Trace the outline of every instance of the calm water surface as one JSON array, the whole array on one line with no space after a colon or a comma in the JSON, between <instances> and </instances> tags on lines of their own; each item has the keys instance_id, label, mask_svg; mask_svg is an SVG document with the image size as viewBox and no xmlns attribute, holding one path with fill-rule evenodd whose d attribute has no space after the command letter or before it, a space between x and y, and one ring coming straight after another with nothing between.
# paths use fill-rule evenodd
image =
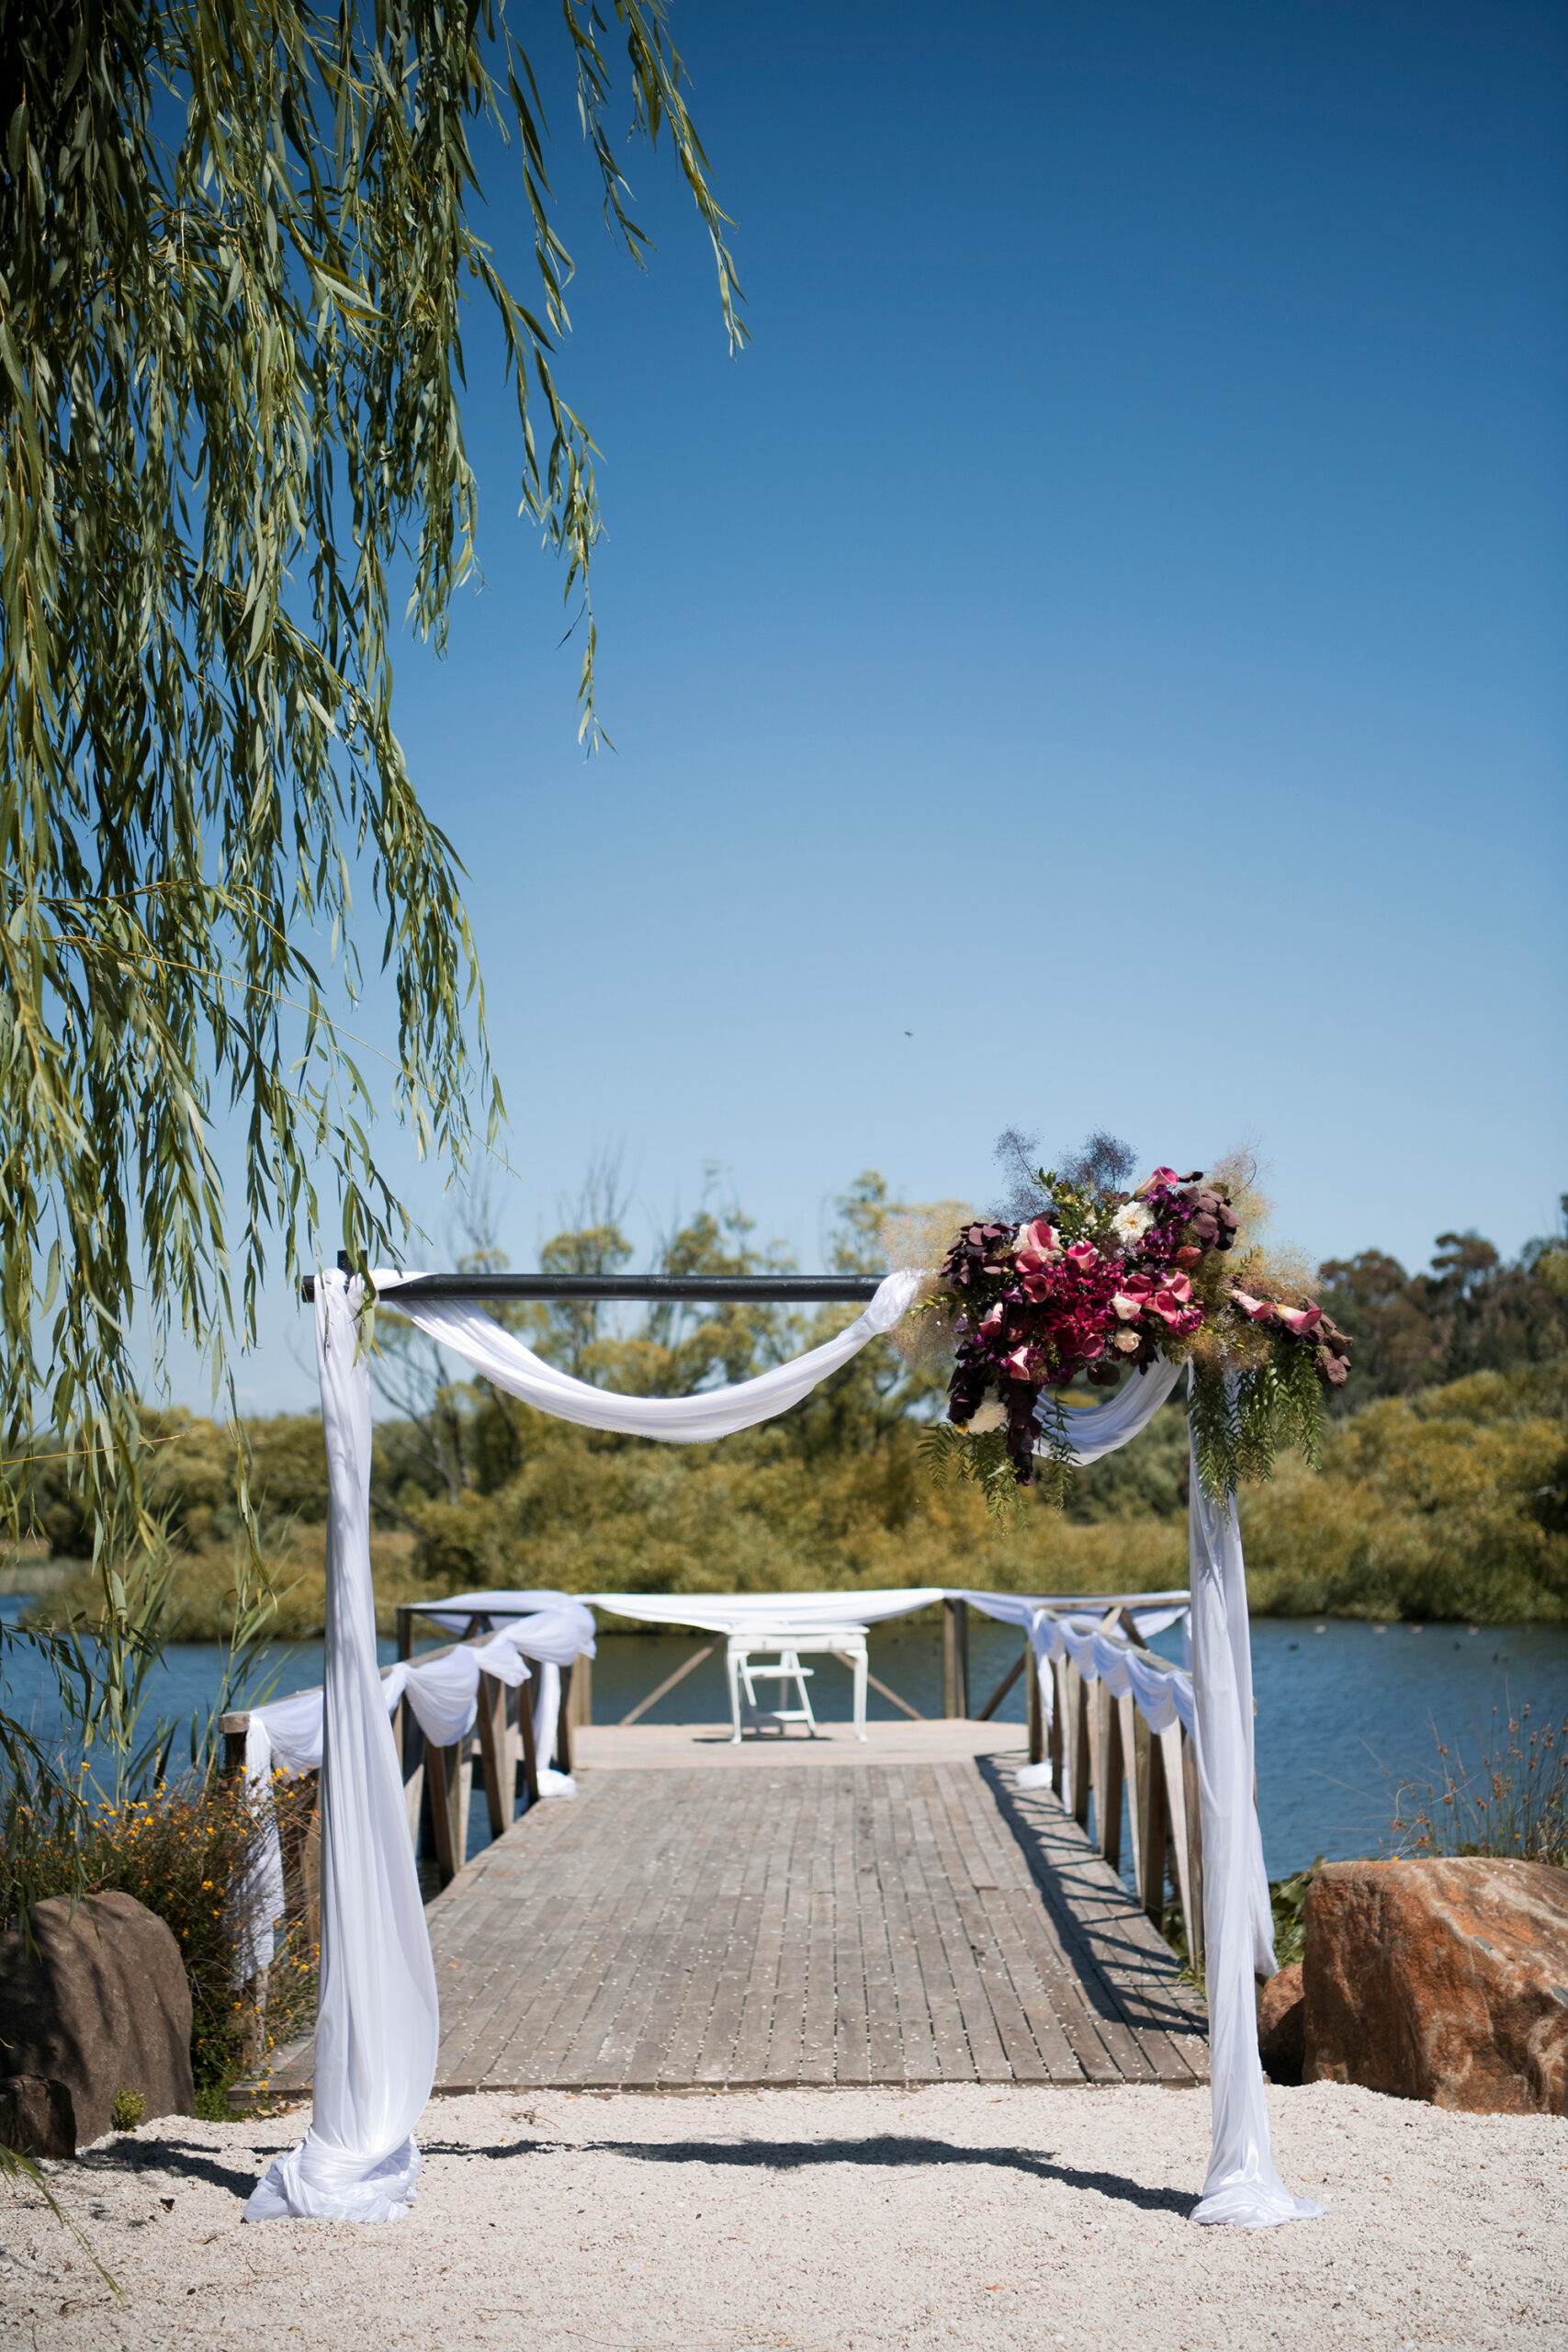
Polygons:
<instances>
[{"instance_id":1,"label":"calm water surface","mask_svg":"<svg viewBox=\"0 0 1568 2352\"><path fill-rule=\"evenodd\" d=\"M1393 1815L1393 1781L1406 1774L1429 1779L1438 1736L1472 1754L1490 1738L1494 1722L1529 1703L1534 1721L1568 1716L1568 1625L1377 1627L1344 1621L1258 1620L1252 1627L1259 1814L1269 1875L1281 1876L1323 1854L1333 1860L1375 1851ZM593 1670L593 1719L614 1724L705 1643L701 1634L672 1633L604 1635ZM935 1622L911 1621L871 1629L871 1669L926 1716L941 1713L941 1630ZM150 1697L150 1713L183 1719L213 1702L221 1656L215 1645L175 1645ZM721 1649L641 1718L649 1723L709 1723L728 1719ZM971 1704L977 1712L1019 1653L1020 1635L971 1612ZM51 1680L25 1652L8 1651L8 1704L46 1734L56 1723ZM321 1681L321 1644L277 1645L264 1668L277 1697ZM813 1705L823 1721L848 1719L852 1688L849 1671L826 1657L814 1662ZM1023 1722L1022 1678L997 1713L999 1722ZM470 1852L489 1840L483 1805L474 1806ZM875 1720L897 1719L899 1711L872 1691L867 1713ZM13 1622L27 1606L25 1597L0 1598L0 1616ZM1180 1657L1179 1628L1152 1644L1170 1658ZM383 1663L393 1657L393 1644L379 1644Z\"/></svg>"}]
</instances>

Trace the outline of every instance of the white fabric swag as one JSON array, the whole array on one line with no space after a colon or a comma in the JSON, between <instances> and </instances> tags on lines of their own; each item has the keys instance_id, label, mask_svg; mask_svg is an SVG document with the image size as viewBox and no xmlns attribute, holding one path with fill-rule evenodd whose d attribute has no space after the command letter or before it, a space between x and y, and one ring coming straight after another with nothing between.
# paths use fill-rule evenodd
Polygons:
<instances>
[{"instance_id":1,"label":"white fabric swag","mask_svg":"<svg viewBox=\"0 0 1568 2352\"><path fill-rule=\"evenodd\" d=\"M312 2123L300 2145L275 2162L247 2206L248 2219L287 2214L386 2221L407 2212L420 2158L411 2133L434 2083L438 2023L433 1972L388 1713L377 1670L368 1548L369 1378L357 1328L362 1285L333 1271L316 1276L316 1331L331 1495L321 1783L321 1977ZM1250 1656L1245 1580L1234 1501L1216 1508L1203 1498L1194 1464L1190 1482L1192 1685L1202 1825L1213 2141L1198 2220L1263 2227L1323 2211L1287 2192L1272 2162L1256 2032L1252 1971L1273 1964L1268 1899L1253 1796ZM750 1381L682 1398L642 1398L600 1390L555 1370L472 1303L408 1299L397 1311L499 1387L542 1410L589 1427L684 1443L709 1442L781 1414L904 1316L922 1277L905 1271L886 1278L863 1313L832 1340ZM1179 1368L1163 1362L1134 1376L1107 1403L1070 1416L1074 1459L1089 1463L1135 1436L1176 1386ZM377 1272L376 1293L389 1299L411 1275Z\"/></svg>"},{"instance_id":2,"label":"white fabric swag","mask_svg":"<svg viewBox=\"0 0 1568 2352\"><path fill-rule=\"evenodd\" d=\"M525 1595L531 1607L482 1645L463 1645L431 1658L398 1662L380 1675L380 1691L389 1717L405 1697L426 1740L434 1747L454 1746L474 1729L481 1674L514 1689L530 1679L530 1658L541 1667L535 1713L536 1752L547 1758L554 1750L560 1690L559 1668L580 1654L594 1655L596 1624L588 1607L562 1594ZM297 1776L321 1769L324 1747L325 1693L318 1689L253 1708L246 1732L245 1776L253 1799L259 1802L273 1771ZM274 1927L286 1907L282 1860L276 1823L270 1824L256 1856L234 1890L233 1906L238 1923L235 1981L243 1984L270 1965L275 1955ZM541 1763L536 1775L541 1797L572 1797L576 1792L572 1778ZM463 1631L472 1611L456 1617L455 1630Z\"/></svg>"}]
</instances>

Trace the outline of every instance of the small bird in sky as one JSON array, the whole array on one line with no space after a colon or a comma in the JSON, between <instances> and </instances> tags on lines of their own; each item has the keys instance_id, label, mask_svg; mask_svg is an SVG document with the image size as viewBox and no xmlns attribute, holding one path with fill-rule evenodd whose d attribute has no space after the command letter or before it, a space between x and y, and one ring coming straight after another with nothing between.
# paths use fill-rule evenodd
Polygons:
<instances>
[{"instance_id":1,"label":"small bird in sky","mask_svg":"<svg viewBox=\"0 0 1568 2352\"><path fill-rule=\"evenodd\" d=\"M905 1035L908 1037L912 1037L913 1034L911 1031L906 1030Z\"/></svg>"}]
</instances>

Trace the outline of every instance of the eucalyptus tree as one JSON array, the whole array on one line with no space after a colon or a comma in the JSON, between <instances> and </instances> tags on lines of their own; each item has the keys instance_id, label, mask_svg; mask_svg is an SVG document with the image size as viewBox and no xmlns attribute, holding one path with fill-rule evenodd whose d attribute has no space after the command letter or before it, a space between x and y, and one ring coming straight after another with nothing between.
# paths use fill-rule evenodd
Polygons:
<instances>
[{"instance_id":1,"label":"eucalyptus tree","mask_svg":"<svg viewBox=\"0 0 1568 2352\"><path fill-rule=\"evenodd\" d=\"M6 1453L29 1426L73 1447L96 1499L135 1479L132 1317L146 1315L157 1351L182 1327L221 1360L252 1331L262 1279L290 1280L329 1221L357 1258L397 1235L400 1216L372 1141L368 1091L337 1013L375 967L396 1002L395 1107L423 1151L459 1163L499 1108L457 851L423 804L394 734L389 644L405 619L438 646L474 556L478 495L463 435L464 305L498 344L515 399L522 507L558 552L582 625L581 734L596 739L589 570L599 526L591 434L555 380L571 262L553 225L545 117L533 66L496 0L63 0L52 9L0 0L0 798L5 903L0 922L0 1302ZM671 146L712 244L731 349L743 338L733 264L660 0L567 0L548 65L570 84L610 231L639 263L648 248L610 143L609 109L626 106L632 132ZM481 164L520 175L521 262L513 266L478 232ZM244 1132L243 1201L224 1197L212 1137L220 1117Z\"/></svg>"}]
</instances>

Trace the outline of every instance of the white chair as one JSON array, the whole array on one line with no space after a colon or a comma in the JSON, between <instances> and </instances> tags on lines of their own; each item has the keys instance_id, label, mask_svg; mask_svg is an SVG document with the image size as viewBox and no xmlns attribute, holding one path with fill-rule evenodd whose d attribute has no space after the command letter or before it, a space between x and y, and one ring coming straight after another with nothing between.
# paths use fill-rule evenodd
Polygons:
<instances>
[{"instance_id":1,"label":"white chair","mask_svg":"<svg viewBox=\"0 0 1568 2352\"><path fill-rule=\"evenodd\" d=\"M727 1643L727 1666L731 1701L733 1745L742 1739L742 1690L747 1713L760 1731L763 1721L782 1726L792 1722L804 1722L816 1736L816 1721L806 1685L815 1669L800 1665L801 1653L835 1655L852 1668L854 1679L853 1717L855 1737L863 1743L868 1664L865 1626L841 1627L829 1634L779 1627L731 1633ZM760 1708L754 1685L759 1679L795 1684L801 1703L796 1708ZM757 1654L778 1658L774 1665L753 1663Z\"/></svg>"}]
</instances>

